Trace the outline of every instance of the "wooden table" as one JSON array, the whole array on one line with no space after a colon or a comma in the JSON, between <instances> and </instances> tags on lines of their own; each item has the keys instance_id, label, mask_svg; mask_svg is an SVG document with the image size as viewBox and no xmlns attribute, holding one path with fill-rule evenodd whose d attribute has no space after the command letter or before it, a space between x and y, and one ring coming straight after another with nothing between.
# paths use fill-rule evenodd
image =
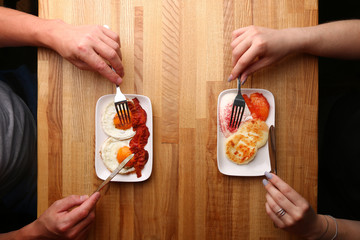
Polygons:
<instances>
[{"instance_id":1,"label":"wooden table","mask_svg":"<svg viewBox=\"0 0 360 240\"><path fill-rule=\"evenodd\" d=\"M111 183L97 205L95 222L90 234L90 239L290 239L292 236L274 227L265 210L265 191L262 184L263 177L231 177L221 174L218 169L216 156L217 98L221 91L236 87L235 81L229 84L226 80L231 70L231 51L230 46L231 32L237 28L253 24L276 28L308 26L317 24L318 8L316 0L198 0L194 1L96 0L85 1L75 0L49 1L39 0L39 16L46 18L58 18L72 24L107 24L120 35L125 71L124 82L121 87L124 93L135 93L148 96L152 100L153 114L154 163L151 177L146 182L134 183ZM114 85L97 74L80 70L50 50L39 48L38 63L39 84L38 105L38 211L39 215L56 200L72 194L90 194L102 181L96 176L94 164L95 138L95 106L99 96L114 93ZM280 63L256 73L245 84L245 88L262 88L271 91L275 97L276 107L278 174L306 198L316 210L317 196L317 121L318 99L318 67L316 58L303 55L296 55L287 58Z\"/></svg>"}]
</instances>

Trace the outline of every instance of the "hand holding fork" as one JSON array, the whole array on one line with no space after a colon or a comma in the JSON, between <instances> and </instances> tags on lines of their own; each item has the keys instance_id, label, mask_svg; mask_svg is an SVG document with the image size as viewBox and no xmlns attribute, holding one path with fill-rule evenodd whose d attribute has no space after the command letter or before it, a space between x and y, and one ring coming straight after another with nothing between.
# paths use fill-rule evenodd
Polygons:
<instances>
[{"instance_id":1,"label":"hand holding fork","mask_svg":"<svg viewBox=\"0 0 360 240\"><path fill-rule=\"evenodd\" d=\"M245 101L241 93L241 88L240 75L237 79L238 85L238 93L235 98L234 101L232 109L231 118L230 117L229 127L233 127L238 128L240 125L243 115L245 108Z\"/></svg>"}]
</instances>

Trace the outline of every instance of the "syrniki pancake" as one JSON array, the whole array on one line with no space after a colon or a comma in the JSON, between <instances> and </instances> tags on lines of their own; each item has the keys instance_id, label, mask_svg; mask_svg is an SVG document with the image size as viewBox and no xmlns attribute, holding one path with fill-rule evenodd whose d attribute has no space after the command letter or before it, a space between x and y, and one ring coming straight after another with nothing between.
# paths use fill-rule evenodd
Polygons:
<instances>
[{"instance_id":1,"label":"syrniki pancake","mask_svg":"<svg viewBox=\"0 0 360 240\"><path fill-rule=\"evenodd\" d=\"M266 144L268 137L268 127L264 121L257 119L252 119L244 123L239 127L238 131L227 139L225 145L225 152L227 157L232 161L237 164L246 164L253 160L257 152L258 148L260 148Z\"/></svg>"}]
</instances>

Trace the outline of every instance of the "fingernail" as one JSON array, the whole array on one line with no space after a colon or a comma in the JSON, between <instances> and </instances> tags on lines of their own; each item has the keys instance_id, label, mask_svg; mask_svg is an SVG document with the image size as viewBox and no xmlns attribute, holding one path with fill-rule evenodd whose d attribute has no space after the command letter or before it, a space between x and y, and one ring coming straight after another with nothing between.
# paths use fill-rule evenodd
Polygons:
<instances>
[{"instance_id":1,"label":"fingernail","mask_svg":"<svg viewBox=\"0 0 360 240\"><path fill-rule=\"evenodd\" d=\"M81 197L80 195L80 200L83 201L89 198L89 196L87 195L82 195Z\"/></svg>"},{"instance_id":2,"label":"fingernail","mask_svg":"<svg viewBox=\"0 0 360 240\"><path fill-rule=\"evenodd\" d=\"M269 182L265 179L262 180L264 186L266 186L268 183Z\"/></svg>"},{"instance_id":3,"label":"fingernail","mask_svg":"<svg viewBox=\"0 0 360 240\"><path fill-rule=\"evenodd\" d=\"M267 172L264 173L267 178L267 179L271 179L273 177L271 173Z\"/></svg>"},{"instance_id":4,"label":"fingernail","mask_svg":"<svg viewBox=\"0 0 360 240\"><path fill-rule=\"evenodd\" d=\"M116 84L119 85L121 84L122 80L123 79L119 77L116 81Z\"/></svg>"},{"instance_id":5,"label":"fingernail","mask_svg":"<svg viewBox=\"0 0 360 240\"><path fill-rule=\"evenodd\" d=\"M228 83L229 82L233 80L233 75L231 74L228 79Z\"/></svg>"}]
</instances>

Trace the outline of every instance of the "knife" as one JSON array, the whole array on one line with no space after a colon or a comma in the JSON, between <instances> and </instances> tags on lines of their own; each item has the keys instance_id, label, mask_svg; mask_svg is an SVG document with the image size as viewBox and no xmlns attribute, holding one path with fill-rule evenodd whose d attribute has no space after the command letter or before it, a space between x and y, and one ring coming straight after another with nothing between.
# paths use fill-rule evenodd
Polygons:
<instances>
[{"instance_id":1,"label":"knife","mask_svg":"<svg viewBox=\"0 0 360 240\"><path fill-rule=\"evenodd\" d=\"M277 174L277 169L276 156L276 152L275 135L275 128L272 124L269 129L269 143L268 145L269 149L269 153L271 165L271 172L275 174Z\"/></svg>"},{"instance_id":2,"label":"knife","mask_svg":"<svg viewBox=\"0 0 360 240\"><path fill-rule=\"evenodd\" d=\"M122 168L124 168L124 167L134 156L134 154L132 154L130 155L119 164L118 166L109 176L98 188L94 193L99 191L112 179L117 175Z\"/></svg>"}]
</instances>

